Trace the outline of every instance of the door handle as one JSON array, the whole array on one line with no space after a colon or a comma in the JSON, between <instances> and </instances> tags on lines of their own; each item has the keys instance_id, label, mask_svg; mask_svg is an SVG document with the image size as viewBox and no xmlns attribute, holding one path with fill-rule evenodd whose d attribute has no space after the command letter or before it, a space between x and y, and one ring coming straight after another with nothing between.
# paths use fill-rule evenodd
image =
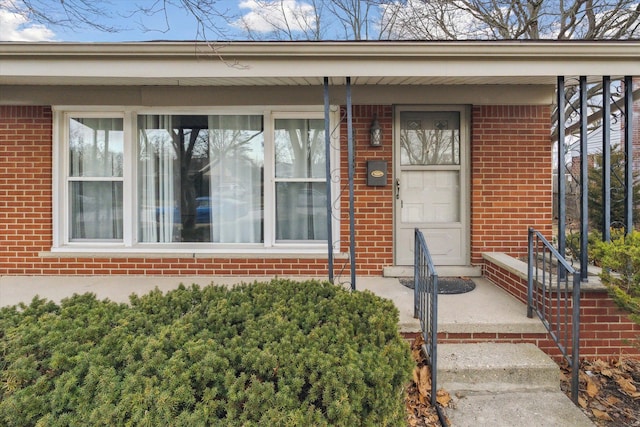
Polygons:
<instances>
[{"instance_id":1,"label":"door handle","mask_svg":"<svg viewBox=\"0 0 640 427\"><path fill-rule=\"evenodd\" d=\"M399 199L400 197L400 182L398 178L396 180L396 199Z\"/></svg>"}]
</instances>

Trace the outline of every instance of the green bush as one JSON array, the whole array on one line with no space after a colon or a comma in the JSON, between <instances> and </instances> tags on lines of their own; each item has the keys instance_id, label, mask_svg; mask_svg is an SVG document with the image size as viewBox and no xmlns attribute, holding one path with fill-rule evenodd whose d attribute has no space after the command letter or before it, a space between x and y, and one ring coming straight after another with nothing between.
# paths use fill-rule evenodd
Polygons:
<instances>
[{"instance_id":1,"label":"green bush","mask_svg":"<svg viewBox=\"0 0 640 427\"><path fill-rule=\"evenodd\" d=\"M594 248L594 256L598 259L603 270L600 276L603 283L607 286L609 293L617 304L630 313L630 318L635 322L640 324L640 231L634 231L626 236L619 234L609 242L598 242Z\"/></svg>"},{"instance_id":2,"label":"green bush","mask_svg":"<svg viewBox=\"0 0 640 427\"><path fill-rule=\"evenodd\" d=\"M580 244L580 232L575 232L571 231L566 235L565 240L566 253L572 260L580 260L581 249ZM587 253L588 251L588 262L598 265L599 261L594 254L593 249L596 244L602 240L602 236L600 232L596 230L588 232Z\"/></svg>"},{"instance_id":3,"label":"green bush","mask_svg":"<svg viewBox=\"0 0 640 427\"><path fill-rule=\"evenodd\" d=\"M164 295L158 290L141 297L131 296L130 305L98 300L92 295L76 295L57 304L36 298L30 305L0 309L0 426L136 425L208 426L213 425L343 425L403 425L404 416L403 390L411 371L410 351L397 329L398 313L392 303L367 292L351 292L327 283L277 280L228 288L215 286L180 288Z\"/></svg>"}]
</instances>

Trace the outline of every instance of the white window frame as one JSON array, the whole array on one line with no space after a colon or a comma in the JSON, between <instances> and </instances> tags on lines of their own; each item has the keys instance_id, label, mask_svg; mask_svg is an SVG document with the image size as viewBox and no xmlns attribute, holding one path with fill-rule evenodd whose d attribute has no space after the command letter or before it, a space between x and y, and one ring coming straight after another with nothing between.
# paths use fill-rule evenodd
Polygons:
<instances>
[{"instance_id":1,"label":"white window frame","mask_svg":"<svg viewBox=\"0 0 640 427\"><path fill-rule=\"evenodd\" d=\"M275 182L274 123L275 119L294 118L324 119L323 106L254 106L223 108L194 108L184 107L166 108L133 107L53 106L53 240L51 252L107 253L123 253L216 254L248 254L252 253L303 254L322 254L327 252L327 241L275 241ZM254 244L186 243L139 243L137 228L138 210L135 202L138 198L137 191L137 117L144 114L245 115L262 115L264 126L264 194L263 243ZM123 199L123 241L69 241L69 192L68 188L69 166L68 152L69 148L69 121L70 117L85 118L103 117L123 119L124 132ZM333 234L329 239L335 251L339 251L340 216L338 199L340 178L339 109L333 106L330 113L331 143L332 147L330 159L332 172L330 177L333 202L332 228Z\"/></svg>"},{"instance_id":2,"label":"white window frame","mask_svg":"<svg viewBox=\"0 0 640 427\"><path fill-rule=\"evenodd\" d=\"M271 246L276 247L285 247L296 248L308 246L316 246L325 248L327 243L320 241L305 241L293 240L289 241L283 240L277 240L275 233L276 227L275 202L276 184L279 182L304 182L302 183L315 182L324 183L332 177L318 178L277 178L275 175L275 154L273 150L275 146L275 141L273 141L274 132L273 127L276 119L324 119L324 112L322 111L316 113L312 112L302 112L298 111L292 112L274 111L271 115L270 125L272 128L270 132L271 143L269 145L271 151L269 159L271 164L270 167L270 200L273 206L269 211L270 217ZM336 195L336 190L332 187L332 197ZM333 158L330 165L334 165Z\"/></svg>"}]
</instances>

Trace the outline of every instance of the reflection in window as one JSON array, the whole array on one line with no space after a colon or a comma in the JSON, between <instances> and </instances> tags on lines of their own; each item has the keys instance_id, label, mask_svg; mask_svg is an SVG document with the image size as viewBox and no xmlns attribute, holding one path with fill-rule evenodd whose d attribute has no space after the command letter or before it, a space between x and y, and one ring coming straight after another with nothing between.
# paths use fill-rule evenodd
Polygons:
<instances>
[{"instance_id":1,"label":"reflection in window","mask_svg":"<svg viewBox=\"0 0 640 427\"><path fill-rule=\"evenodd\" d=\"M139 133L138 150L139 238L141 242L209 242L232 243L259 243L263 241L263 198L262 193L264 154L263 125L262 116L236 115L223 116L191 115L140 115L138 121Z\"/></svg>"},{"instance_id":2,"label":"reflection in window","mask_svg":"<svg viewBox=\"0 0 640 427\"><path fill-rule=\"evenodd\" d=\"M327 240L327 218L326 179L324 139L324 121L320 119L276 119L275 124L276 212L276 240Z\"/></svg>"},{"instance_id":3,"label":"reflection in window","mask_svg":"<svg viewBox=\"0 0 640 427\"><path fill-rule=\"evenodd\" d=\"M280 182L276 184L276 200L277 240L327 240L327 206L326 187L325 183Z\"/></svg>"},{"instance_id":4,"label":"reflection in window","mask_svg":"<svg viewBox=\"0 0 640 427\"><path fill-rule=\"evenodd\" d=\"M69 202L69 239L72 241L80 239L109 240L121 240L123 236L123 185L122 181L123 171L123 118L69 118L69 174L68 178Z\"/></svg>"},{"instance_id":5,"label":"reflection in window","mask_svg":"<svg viewBox=\"0 0 640 427\"><path fill-rule=\"evenodd\" d=\"M400 132L401 152L401 165L405 166L412 165L460 165L460 121L459 112L422 112L408 111L401 113L401 128Z\"/></svg>"},{"instance_id":6,"label":"reflection in window","mask_svg":"<svg viewBox=\"0 0 640 427\"><path fill-rule=\"evenodd\" d=\"M73 181L70 184L70 222L71 240L82 239L93 239L98 240L121 239L123 230L122 224L123 216L123 182L109 182Z\"/></svg>"}]
</instances>

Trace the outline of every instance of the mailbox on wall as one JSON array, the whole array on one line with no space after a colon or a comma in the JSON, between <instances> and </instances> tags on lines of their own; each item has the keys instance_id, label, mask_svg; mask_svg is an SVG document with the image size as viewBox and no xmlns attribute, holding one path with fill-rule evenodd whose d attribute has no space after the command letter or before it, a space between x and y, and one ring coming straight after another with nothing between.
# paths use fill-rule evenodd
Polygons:
<instances>
[{"instance_id":1,"label":"mailbox on wall","mask_svg":"<svg viewBox=\"0 0 640 427\"><path fill-rule=\"evenodd\" d=\"M387 186L387 161L375 160L367 160L367 186Z\"/></svg>"}]
</instances>

